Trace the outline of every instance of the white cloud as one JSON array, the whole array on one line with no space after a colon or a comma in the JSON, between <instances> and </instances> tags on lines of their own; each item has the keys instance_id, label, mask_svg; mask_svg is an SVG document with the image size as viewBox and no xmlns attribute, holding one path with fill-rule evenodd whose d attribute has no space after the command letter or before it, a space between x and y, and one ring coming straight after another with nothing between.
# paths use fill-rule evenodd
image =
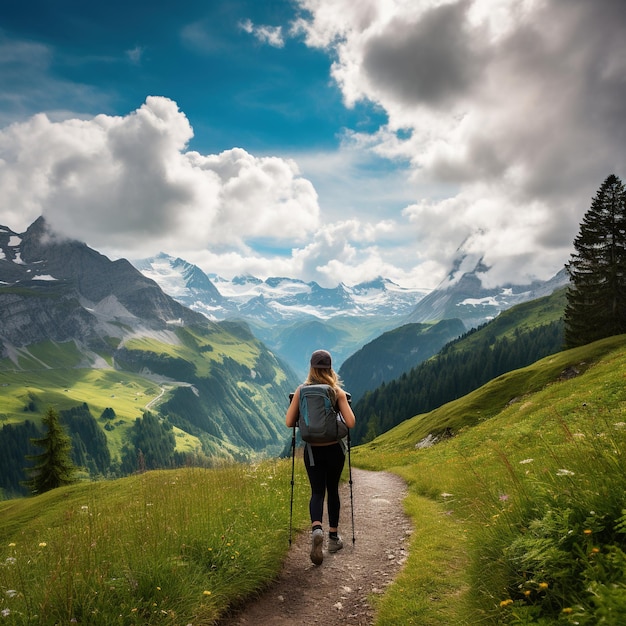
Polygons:
<instances>
[{"instance_id":1,"label":"white cloud","mask_svg":"<svg viewBox=\"0 0 626 626\"><path fill-rule=\"evenodd\" d=\"M411 164L415 185L429 184L440 193L449 184L449 195L416 196L405 212L419 231L416 241L428 249L427 258L436 260L464 240L495 266L490 281L509 272L508 279L547 278L566 262L579 224L596 190L609 173L626 174L626 121L622 105L626 91L626 17L621 0L559 2L552 0L367 0L297 0L307 14L294 25L294 32L304 33L307 45L328 49L336 58L331 71L348 107L363 99L375 102L387 112L389 123L377 133L353 138L362 147L390 159L404 159Z\"/></svg>"},{"instance_id":2,"label":"white cloud","mask_svg":"<svg viewBox=\"0 0 626 626\"><path fill-rule=\"evenodd\" d=\"M160 97L149 97L139 109L124 117L98 116L90 120L73 119L55 123L42 114L0 131L0 202L4 222L15 230L26 227L41 214L59 231L99 249L116 249L121 253L178 248L182 240L191 250L210 246L215 249L247 249L246 240L257 237L278 241L302 241L318 225L319 211L316 193L310 182L301 177L295 162L274 157L255 157L238 148L207 156L185 149L194 131L173 101Z\"/></svg>"},{"instance_id":3,"label":"white cloud","mask_svg":"<svg viewBox=\"0 0 626 626\"><path fill-rule=\"evenodd\" d=\"M284 40L281 26L255 25L251 20L247 19L240 24L240 28L249 34L251 34L261 42L266 43L274 47L281 48L284 46Z\"/></svg>"}]
</instances>

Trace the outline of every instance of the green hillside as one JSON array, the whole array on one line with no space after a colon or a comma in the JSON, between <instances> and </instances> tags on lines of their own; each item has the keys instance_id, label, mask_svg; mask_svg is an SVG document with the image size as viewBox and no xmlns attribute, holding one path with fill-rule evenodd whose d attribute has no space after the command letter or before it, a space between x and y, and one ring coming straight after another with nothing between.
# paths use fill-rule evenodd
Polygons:
<instances>
[{"instance_id":1,"label":"green hillside","mask_svg":"<svg viewBox=\"0 0 626 626\"><path fill-rule=\"evenodd\" d=\"M407 479L411 491L406 506L417 525L408 565L381 603L379 624L621 624L626 614L626 392L626 336L621 335L550 356L530 366L503 375L465 397L407 421L369 443L353 449L353 463L369 469L391 469Z\"/></svg>"},{"instance_id":2,"label":"green hillside","mask_svg":"<svg viewBox=\"0 0 626 626\"><path fill-rule=\"evenodd\" d=\"M554 355L500 377L463 398L411 419L351 453L354 466L395 471L406 479L410 490L405 506L415 526L405 568L382 597L376 597L377 625L572 624L621 624L626 610L626 336L618 336ZM100 623L141 624L209 624L232 605L267 584L278 570L286 549L290 462L284 459L211 470L187 469L152 472L118 480L77 484L32 498L0 502L0 589L0 610L9 612L14 624L92 623L96 614ZM307 527L306 492L299 490L294 510L296 528ZM296 464L298 481L306 480L301 464ZM455 435L434 441L448 427Z\"/></svg>"},{"instance_id":3,"label":"green hillside","mask_svg":"<svg viewBox=\"0 0 626 626\"><path fill-rule=\"evenodd\" d=\"M344 362L338 373L346 388L351 391L353 402L357 402L366 392L399 377L413 367L425 361L440 351L444 345L465 332L465 327L460 319L449 319L430 324L413 323L404 325L384 333L365 345Z\"/></svg>"},{"instance_id":4,"label":"green hillside","mask_svg":"<svg viewBox=\"0 0 626 626\"><path fill-rule=\"evenodd\" d=\"M434 356L393 380L368 393L356 403L355 410L361 418L354 431L354 439L358 444L370 440L418 413L424 413L473 391L490 380L504 373L530 364L543 357L563 349L563 313L565 305L565 288L548 296L517 305L503 312L493 320L447 344Z\"/></svg>"},{"instance_id":5,"label":"green hillside","mask_svg":"<svg viewBox=\"0 0 626 626\"><path fill-rule=\"evenodd\" d=\"M65 420L74 441L75 462L86 467L92 476L120 476L136 468L136 452L131 441L146 410L158 415L163 428L174 435L175 445L165 467L191 461L205 465L228 460L250 460L259 456L279 454L283 446L284 400L297 383L268 350L242 325L224 323L181 327L131 338L103 353L87 352L74 341L60 343L49 341L31 345L0 361L0 485L9 495L20 492L19 483L24 477L25 455L34 451L28 448L32 425L37 426L49 406L62 414L86 406L83 417ZM107 468L93 463L93 457L99 454L85 439L95 428L103 432L111 461ZM78 448L87 450L76 457Z\"/></svg>"}]
</instances>

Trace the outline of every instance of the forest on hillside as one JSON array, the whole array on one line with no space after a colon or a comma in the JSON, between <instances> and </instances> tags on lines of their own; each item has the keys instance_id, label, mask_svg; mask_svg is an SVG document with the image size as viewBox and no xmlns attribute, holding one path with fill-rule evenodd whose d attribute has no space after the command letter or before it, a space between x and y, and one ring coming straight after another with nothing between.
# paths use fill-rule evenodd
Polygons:
<instances>
[{"instance_id":1,"label":"forest on hillside","mask_svg":"<svg viewBox=\"0 0 626 626\"><path fill-rule=\"evenodd\" d=\"M389 382L366 394L355 406L354 410L358 418L352 437L354 444L367 442L413 416L430 411L446 403L461 397L478 388L490 380L509 371L526 366L540 359L563 349L564 335L564 325L561 319L529 330L515 329L510 337L505 336L498 338L489 333L483 333L481 338L464 349L458 349L467 339L487 326L483 325L450 342L433 358L422 363L393 381Z\"/></svg>"}]
</instances>

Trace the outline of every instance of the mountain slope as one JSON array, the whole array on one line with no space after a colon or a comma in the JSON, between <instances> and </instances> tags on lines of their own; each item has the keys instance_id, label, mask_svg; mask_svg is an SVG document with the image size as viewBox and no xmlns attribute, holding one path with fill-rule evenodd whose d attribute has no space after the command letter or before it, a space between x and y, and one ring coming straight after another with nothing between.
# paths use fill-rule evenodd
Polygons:
<instances>
[{"instance_id":1,"label":"mountain slope","mask_svg":"<svg viewBox=\"0 0 626 626\"><path fill-rule=\"evenodd\" d=\"M453 267L446 278L431 292L422 299L408 316L406 322L419 323L458 318L463 321L467 329L474 328L497 316L501 312L517 304L539 298L550 294L567 284L569 279L564 268L548 281L535 281L526 285L506 284L491 288L484 288L481 277L487 269L480 259L470 271L466 270L467 260L465 256L461 256L453 262Z\"/></svg>"},{"instance_id":2,"label":"mountain slope","mask_svg":"<svg viewBox=\"0 0 626 626\"><path fill-rule=\"evenodd\" d=\"M339 371L339 375L345 387L352 395L353 402L357 402L366 391L371 391L383 384L401 376L415 366L433 356L447 343L465 332L465 327L461 321L457 320L443 320L435 324L408 324L387 332L367 344L344 362Z\"/></svg>"},{"instance_id":3,"label":"mountain slope","mask_svg":"<svg viewBox=\"0 0 626 626\"><path fill-rule=\"evenodd\" d=\"M355 443L368 440L386 431L414 415L428 411L469 393L488 381L506 372L522 367L550 354L560 351L563 346L563 314L566 298L564 288L551 295L517 305L503 312L495 319L451 342L436 355L395 380L365 395L355 406L355 412L359 417L353 436Z\"/></svg>"},{"instance_id":4,"label":"mountain slope","mask_svg":"<svg viewBox=\"0 0 626 626\"><path fill-rule=\"evenodd\" d=\"M113 262L80 242L62 240L47 230L44 219L39 219L22 235L0 226L0 370L2 374L0 450L9 454L6 443L15 441L16 429L28 420L37 424L49 405L62 412L87 403L87 412L80 420L95 420L99 429L104 431L112 465L98 471L119 473L122 465L137 467L131 442L139 436L135 422L147 410L159 414L161 426L174 434L177 452L210 463L212 458L241 459L282 451L284 441L284 403L298 380L242 323L213 322L177 302L125 260ZM24 466L23 449L14 462ZM23 428L23 440L32 431ZM15 489L15 484L0 487Z\"/></svg>"}]
</instances>

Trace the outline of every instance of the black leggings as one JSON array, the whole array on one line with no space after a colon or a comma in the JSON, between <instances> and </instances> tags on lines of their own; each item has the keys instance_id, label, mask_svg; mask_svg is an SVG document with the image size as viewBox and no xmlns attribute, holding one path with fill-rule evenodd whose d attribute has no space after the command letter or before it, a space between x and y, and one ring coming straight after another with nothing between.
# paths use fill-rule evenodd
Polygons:
<instances>
[{"instance_id":1,"label":"black leggings","mask_svg":"<svg viewBox=\"0 0 626 626\"><path fill-rule=\"evenodd\" d=\"M309 506L311 522L323 520L323 509L326 490L328 494L328 509L329 527L334 528L338 527L340 510L339 483L345 461L345 456L341 443L325 446L311 446L315 465L311 466L308 448L304 452L304 461L311 487L311 496Z\"/></svg>"}]
</instances>

